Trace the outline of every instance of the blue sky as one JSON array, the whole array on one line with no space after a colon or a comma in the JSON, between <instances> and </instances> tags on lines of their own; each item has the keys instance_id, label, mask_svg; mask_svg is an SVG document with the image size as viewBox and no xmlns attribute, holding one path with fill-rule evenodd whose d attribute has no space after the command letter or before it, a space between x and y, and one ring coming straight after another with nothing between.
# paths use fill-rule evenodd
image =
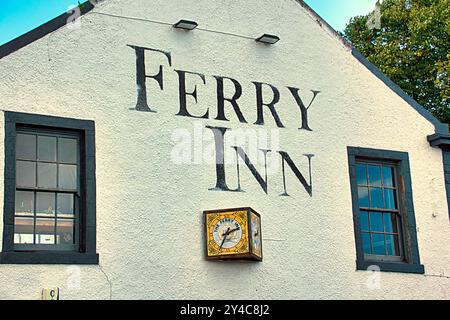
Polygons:
<instances>
[{"instance_id":1,"label":"blue sky","mask_svg":"<svg viewBox=\"0 0 450 320\"><path fill-rule=\"evenodd\" d=\"M68 10L69 6L77 5L77 0L0 0L0 45L1 45L31 30ZM337 30L343 30L344 26L352 16L366 14L374 7L376 0L305 0L312 8Z\"/></svg>"}]
</instances>

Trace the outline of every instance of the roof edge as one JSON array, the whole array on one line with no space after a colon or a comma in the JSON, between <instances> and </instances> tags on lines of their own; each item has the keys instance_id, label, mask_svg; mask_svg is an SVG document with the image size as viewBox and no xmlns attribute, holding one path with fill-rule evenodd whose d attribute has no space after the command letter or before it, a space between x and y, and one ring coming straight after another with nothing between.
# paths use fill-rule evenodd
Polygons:
<instances>
[{"instance_id":1,"label":"roof edge","mask_svg":"<svg viewBox=\"0 0 450 320\"><path fill-rule=\"evenodd\" d=\"M356 49L352 48L351 54L359 61L370 71L412 107L421 115L435 126L436 133L449 134L449 129L448 124L443 123L438 120L435 116L416 101L404 91L394 82L382 72Z\"/></svg>"},{"instance_id":2,"label":"roof edge","mask_svg":"<svg viewBox=\"0 0 450 320\"><path fill-rule=\"evenodd\" d=\"M346 47L351 50L354 46L347 40L338 32L324 19L313 9L303 0L293 0L295 1L307 11L308 11L320 26L323 27L334 36Z\"/></svg>"},{"instance_id":3,"label":"roof edge","mask_svg":"<svg viewBox=\"0 0 450 320\"><path fill-rule=\"evenodd\" d=\"M43 37L52 32L57 30L67 24L68 20L74 13L66 12L53 19L24 34L8 42L0 47L0 59L22 48ZM80 14L83 15L92 10L94 6L90 1L86 1L79 6L80 10Z\"/></svg>"},{"instance_id":4,"label":"roof edge","mask_svg":"<svg viewBox=\"0 0 450 320\"><path fill-rule=\"evenodd\" d=\"M431 146L436 147L445 148L443 147L450 148L450 133L436 133L434 134L427 137L427 138Z\"/></svg>"},{"instance_id":5,"label":"roof edge","mask_svg":"<svg viewBox=\"0 0 450 320\"><path fill-rule=\"evenodd\" d=\"M379 79L419 113L423 117L434 125L436 133L446 136L449 132L449 124L443 123L410 96L394 82L381 71L365 57L348 41L307 4L304 0L295 0L298 4L308 11L321 27L323 27L334 36L346 47L350 50L352 55Z\"/></svg>"}]
</instances>

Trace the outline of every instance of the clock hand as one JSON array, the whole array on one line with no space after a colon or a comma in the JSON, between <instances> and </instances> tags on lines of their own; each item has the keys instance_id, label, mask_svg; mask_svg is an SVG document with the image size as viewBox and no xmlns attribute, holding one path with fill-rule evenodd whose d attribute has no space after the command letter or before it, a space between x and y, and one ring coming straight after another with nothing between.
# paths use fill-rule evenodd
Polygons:
<instances>
[{"instance_id":1,"label":"clock hand","mask_svg":"<svg viewBox=\"0 0 450 320\"><path fill-rule=\"evenodd\" d=\"M220 246L220 250L221 250L226 239L229 234L230 228L226 229L228 230L223 234L223 238L224 237Z\"/></svg>"},{"instance_id":2,"label":"clock hand","mask_svg":"<svg viewBox=\"0 0 450 320\"><path fill-rule=\"evenodd\" d=\"M232 230L227 232L227 235L229 235L234 232L239 230L239 228L236 228Z\"/></svg>"},{"instance_id":3,"label":"clock hand","mask_svg":"<svg viewBox=\"0 0 450 320\"><path fill-rule=\"evenodd\" d=\"M228 228L222 235L222 236L226 236L229 235L230 231L231 228L229 226Z\"/></svg>"}]
</instances>

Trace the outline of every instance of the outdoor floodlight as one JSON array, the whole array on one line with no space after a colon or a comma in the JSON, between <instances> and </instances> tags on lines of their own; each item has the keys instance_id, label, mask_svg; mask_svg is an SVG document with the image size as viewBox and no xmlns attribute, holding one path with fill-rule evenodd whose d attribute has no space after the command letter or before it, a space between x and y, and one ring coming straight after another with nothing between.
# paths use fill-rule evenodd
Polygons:
<instances>
[{"instance_id":1,"label":"outdoor floodlight","mask_svg":"<svg viewBox=\"0 0 450 320\"><path fill-rule=\"evenodd\" d=\"M181 20L172 26L175 28L177 28L187 30L191 30L195 29L198 25L195 21L183 20L184 19Z\"/></svg>"},{"instance_id":2,"label":"outdoor floodlight","mask_svg":"<svg viewBox=\"0 0 450 320\"><path fill-rule=\"evenodd\" d=\"M280 39L278 36L267 34L263 34L263 35L255 40L258 42L259 42L267 44L273 44L277 43Z\"/></svg>"}]
</instances>

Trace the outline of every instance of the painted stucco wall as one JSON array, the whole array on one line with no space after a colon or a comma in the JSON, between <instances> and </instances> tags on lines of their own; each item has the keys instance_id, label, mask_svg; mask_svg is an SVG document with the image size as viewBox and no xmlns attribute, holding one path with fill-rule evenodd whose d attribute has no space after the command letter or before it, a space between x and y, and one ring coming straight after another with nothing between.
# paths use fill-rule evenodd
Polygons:
<instances>
[{"instance_id":1,"label":"painted stucco wall","mask_svg":"<svg viewBox=\"0 0 450 320\"><path fill-rule=\"evenodd\" d=\"M63 28L0 60L0 109L5 110L94 120L96 125L97 205L97 250L100 255L100 266L0 265L0 299L38 299L43 287L61 287L61 299L98 299L211 298L218 299L249 298L261 299L386 298L450 298L450 234L441 151L428 145L426 136L434 133L434 127L355 59L346 47L320 26L295 0L188 1L174 0L109 0L81 18L80 28ZM356 146L409 152L420 255L426 275L381 273L381 288L372 290L367 285L372 273L356 270L352 209L346 146ZM303 154L312 154L313 196L309 196L288 169L287 186L291 197L279 197L283 190L282 176L279 171L269 176L269 194L264 193L245 166L241 166L241 183L245 194L208 191L215 185L215 167L212 163L174 164L172 153L177 143L172 137L181 132L192 134L207 125L266 131L270 134L276 126L269 112L265 114L266 126L256 126L256 107L255 88L251 81L269 82L280 90L281 99L276 108L285 127L279 130L280 149L289 153L301 171L307 175L308 164ZM262 215L264 263L237 263L209 262L204 259L202 210L251 206ZM127 44L171 51L172 68L161 54L147 54L147 74L156 73L160 64L164 65L164 91L152 79L147 82L149 101L158 113L148 113L132 110L136 102L136 70L134 52ZM229 122L213 120L216 114L216 83L212 75L230 76L244 86L239 105L249 124L241 124L230 106L226 105ZM188 91L197 83L198 104L188 97L188 107L192 114L203 115L209 107L210 119L199 120L178 116L178 80L174 68L206 74L206 86L194 77L188 78ZM265 46L245 38L199 30L187 33L166 25L135 19L130 17L173 23L183 18L198 21L200 28L253 37L266 33L277 34L282 40L274 46ZM299 130L300 112L286 86L299 87L303 100L310 102L310 89L322 91L308 112L312 132ZM0 169L4 166L3 117L0 117ZM227 184L236 187L235 165L228 165ZM212 133L204 128L205 149L211 146ZM0 204L4 200L0 189Z\"/></svg>"}]
</instances>

